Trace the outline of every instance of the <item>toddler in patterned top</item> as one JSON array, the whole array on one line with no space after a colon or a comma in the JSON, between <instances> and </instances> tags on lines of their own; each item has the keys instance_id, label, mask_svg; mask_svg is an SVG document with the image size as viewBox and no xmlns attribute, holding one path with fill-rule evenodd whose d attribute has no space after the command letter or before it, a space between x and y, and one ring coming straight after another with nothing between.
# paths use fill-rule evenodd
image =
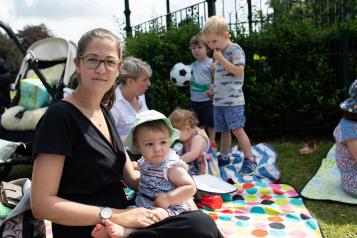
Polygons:
<instances>
[{"instance_id":1,"label":"toddler in patterned top","mask_svg":"<svg viewBox=\"0 0 357 238\"><path fill-rule=\"evenodd\" d=\"M174 128L180 130L180 140L183 144L183 149L181 154L180 159L184 161L190 165L190 169L192 172L202 174L209 173L217 177L219 174L218 162L212 157L208 158L206 155L212 154L213 150L210 146L210 140L204 129L198 127L198 120L194 112L189 110L183 109L178 108L170 114L169 118ZM212 163L216 161L216 164Z\"/></svg>"},{"instance_id":2,"label":"toddler in patterned top","mask_svg":"<svg viewBox=\"0 0 357 238\"><path fill-rule=\"evenodd\" d=\"M152 209L153 213L156 212L163 215L161 217L173 216L189 210L189 205L187 201L192 198L196 191L196 187L192 178L187 171L187 166L170 147L173 142L178 139L180 135L179 131L173 128L169 120L162 114L154 110L149 110L137 114L134 125L130 130L126 140L126 144L132 153L143 155L138 161L140 173L140 180L138 186L138 193L135 201L137 206L148 208ZM108 232L102 232L95 237L99 238L106 237L126 237L137 229L120 226L108 220L104 222ZM149 217L146 219L153 219L153 217Z\"/></svg>"},{"instance_id":3,"label":"toddler in patterned top","mask_svg":"<svg viewBox=\"0 0 357 238\"><path fill-rule=\"evenodd\" d=\"M343 110L342 114L342 118L339 123L335 129L333 134L335 138L336 142L336 154L335 152L337 166L341 174L341 181L344 191L352 196L357 198L357 79L351 85L349 89L349 95L351 96L340 104L340 108Z\"/></svg>"}]
</instances>

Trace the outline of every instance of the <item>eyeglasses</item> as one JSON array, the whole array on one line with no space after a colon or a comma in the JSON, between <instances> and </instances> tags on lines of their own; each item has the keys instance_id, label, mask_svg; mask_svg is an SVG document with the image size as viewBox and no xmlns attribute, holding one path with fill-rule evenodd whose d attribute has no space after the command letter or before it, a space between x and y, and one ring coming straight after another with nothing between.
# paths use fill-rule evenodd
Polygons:
<instances>
[{"instance_id":1,"label":"eyeglasses","mask_svg":"<svg viewBox=\"0 0 357 238\"><path fill-rule=\"evenodd\" d=\"M86 55L80 57L83 61L83 63L86 67L88 69L96 69L101 65L99 64L104 63L105 67L107 71L113 71L117 70L118 67L120 62L118 59L114 58L109 58L102 60L97 56L93 55Z\"/></svg>"}]
</instances>

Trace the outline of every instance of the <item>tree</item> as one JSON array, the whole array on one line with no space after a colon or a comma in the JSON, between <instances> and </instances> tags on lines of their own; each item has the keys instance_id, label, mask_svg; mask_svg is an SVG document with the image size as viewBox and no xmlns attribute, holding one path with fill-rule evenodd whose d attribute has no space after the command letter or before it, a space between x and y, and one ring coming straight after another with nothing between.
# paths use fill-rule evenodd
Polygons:
<instances>
[{"instance_id":1,"label":"tree","mask_svg":"<svg viewBox=\"0 0 357 238\"><path fill-rule=\"evenodd\" d=\"M17 35L20 41L26 49L33 43L41 39L42 39L53 36L51 32L45 24L41 24L39 25L29 25L25 26L23 30L18 31L18 33Z\"/></svg>"}]
</instances>

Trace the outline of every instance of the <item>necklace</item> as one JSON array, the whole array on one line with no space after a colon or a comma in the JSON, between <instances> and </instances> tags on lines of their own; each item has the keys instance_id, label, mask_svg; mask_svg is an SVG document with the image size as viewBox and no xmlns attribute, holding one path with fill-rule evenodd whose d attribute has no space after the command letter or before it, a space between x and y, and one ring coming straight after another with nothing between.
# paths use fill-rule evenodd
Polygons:
<instances>
[{"instance_id":1,"label":"necklace","mask_svg":"<svg viewBox=\"0 0 357 238\"><path fill-rule=\"evenodd\" d=\"M76 96L76 91L75 93L74 91L73 96L77 102L77 106L81 109L80 111L94 124L98 127L101 127L103 123L102 119L100 118L102 117L101 112L101 108L100 110L96 109L95 110L89 109L83 105L82 101ZM98 116L95 115L97 114Z\"/></svg>"}]
</instances>

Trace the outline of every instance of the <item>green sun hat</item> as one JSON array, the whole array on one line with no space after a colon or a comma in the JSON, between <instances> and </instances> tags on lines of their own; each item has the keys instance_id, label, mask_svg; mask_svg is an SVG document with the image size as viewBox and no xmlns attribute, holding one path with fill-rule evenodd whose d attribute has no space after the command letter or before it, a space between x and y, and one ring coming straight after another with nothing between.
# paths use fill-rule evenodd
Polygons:
<instances>
[{"instance_id":1,"label":"green sun hat","mask_svg":"<svg viewBox=\"0 0 357 238\"><path fill-rule=\"evenodd\" d=\"M170 145L171 145L177 140L180 138L180 131L174 128L173 127L169 119L163 114L155 110L149 110L138 113L136 116L133 126L129 131L128 135L126 139L126 144L132 154L140 154L135 145L133 139L133 135L136 128L139 125L149 121L161 120L166 124L170 131Z\"/></svg>"}]
</instances>

